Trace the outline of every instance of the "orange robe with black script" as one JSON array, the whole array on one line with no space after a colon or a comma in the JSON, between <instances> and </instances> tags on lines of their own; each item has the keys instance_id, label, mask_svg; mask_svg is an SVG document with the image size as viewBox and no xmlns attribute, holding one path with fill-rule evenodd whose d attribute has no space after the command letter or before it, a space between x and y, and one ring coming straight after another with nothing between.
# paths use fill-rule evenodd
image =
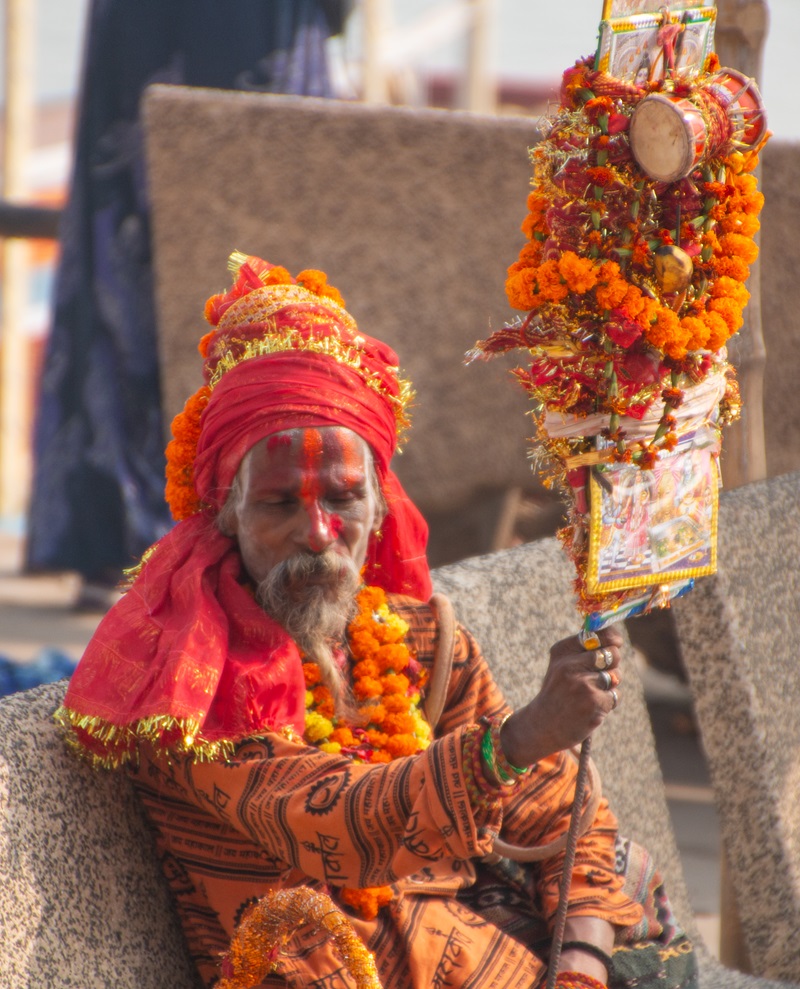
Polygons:
<instances>
[{"instance_id":1,"label":"orange robe with black script","mask_svg":"<svg viewBox=\"0 0 800 989\"><path fill-rule=\"evenodd\" d=\"M219 977L219 960L247 907L272 890L305 885L336 895L337 889L392 885L396 896L372 922L345 911L374 955L384 989L469 989L531 989L543 976L542 948L557 907L562 854L526 870L491 867L480 860L491 853L493 836L524 846L548 843L567 829L575 779L575 760L560 753L539 763L508 800L477 809L471 805L463 782L462 735L467 726L508 709L471 634L459 627L447 702L433 742L426 751L382 765L362 765L272 732L242 742L229 761L207 762L157 755L144 744L133 778L155 831L159 855L174 896L192 956L209 987ZM621 892L623 879L614 873L616 821L603 800L593 825L579 842L570 896L569 914L601 917L623 927L639 922L643 911ZM277 970L264 985L345 989L356 984L322 935L304 927L282 948ZM438 630L429 606L390 595L390 607L409 623L408 645L422 664L431 667Z\"/></svg>"}]
</instances>

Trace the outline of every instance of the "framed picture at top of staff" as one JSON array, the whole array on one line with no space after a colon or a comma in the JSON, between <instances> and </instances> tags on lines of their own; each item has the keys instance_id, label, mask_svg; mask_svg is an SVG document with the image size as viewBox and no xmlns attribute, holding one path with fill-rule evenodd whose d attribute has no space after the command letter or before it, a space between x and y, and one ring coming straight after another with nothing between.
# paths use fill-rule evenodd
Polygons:
<instances>
[{"instance_id":1,"label":"framed picture at top of staff","mask_svg":"<svg viewBox=\"0 0 800 989\"><path fill-rule=\"evenodd\" d=\"M698 434L688 433L673 452L662 454L652 470L643 470L631 464L617 464L590 475L589 546L585 581L590 592L599 594L683 580L713 573L716 568L719 475L717 465L720 441L713 432L702 430Z\"/></svg>"},{"instance_id":2,"label":"framed picture at top of staff","mask_svg":"<svg viewBox=\"0 0 800 989\"><path fill-rule=\"evenodd\" d=\"M637 12L605 19L601 22L596 63L596 68L624 81L633 82L640 86L663 79L667 72L666 47L662 39L662 30L665 25L662 13L639 9L653 6L653 0L605 0L615 9L625 7L634 8ZM681 27L672 42L674 54L674 72L684 78L691 78L701 72L713 47L717 11L714 5L688 5L685 0L682 4L669 6L669 24Z\"/></svg>"},{"instance_id":3,"label":"framed picture at top of staff","mask_svg":"<svg viewBox=\"0 0 800 989\"><path fill-rule=\"evenodd\" d=\"M637 14L646 13L658 13L664 6L668 6L671 11L678 11L708 5L708 0L679 0L673 3L665 3L665 0L603 0L602 20L613 18L626 17Z\"/></svg>"}]
</instances>

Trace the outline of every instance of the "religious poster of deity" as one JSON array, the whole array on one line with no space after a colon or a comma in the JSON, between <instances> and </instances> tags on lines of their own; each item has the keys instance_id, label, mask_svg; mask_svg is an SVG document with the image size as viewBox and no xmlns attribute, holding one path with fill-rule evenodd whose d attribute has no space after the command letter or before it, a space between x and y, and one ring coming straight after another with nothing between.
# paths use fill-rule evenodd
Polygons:
<instances>
[{"instance_id":1,"label":"religious poster of deity","mask_svg":"<svg viewBox=\"0 0 800 989\"><path fill-rule=\"evenodd\" d=\"M716 6L670 7L667 22L661 12L639 11L639 7L649 7L645 0L639 5L633 0L627 6L636 7L636 13L604 19L601 24L596 64L598 68L619 79L631 82L643 87L664 78L669 70L687 79L701 73L707 57L713 49Z\"/></svg>"},{"instance_id":2,"label":"religious poster of deity","mask_svg":"<svg viewBox=\"0 0 800 989\"><path fill-rule=\"evenodd\" d=\"M592 473L590 484L590 538L587 583L591 593L606 593L644 585L665 584L715 572L718 499L717 441L697 442L698 437L687 436L672 453L662 455L652 470L642 470L633 465L620 464Z\"/></svg>"}]
</instances>

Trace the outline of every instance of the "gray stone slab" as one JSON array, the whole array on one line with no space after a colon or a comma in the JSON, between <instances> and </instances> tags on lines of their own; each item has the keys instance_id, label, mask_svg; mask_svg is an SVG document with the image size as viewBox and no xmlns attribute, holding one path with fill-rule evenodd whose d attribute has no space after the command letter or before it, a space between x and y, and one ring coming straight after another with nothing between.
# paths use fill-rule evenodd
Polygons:
<instances>
[{"instance_id":1,"label":"gray stone slab","mask_svg":"<svg viewBox=\"0 0 800 989\"><path fill-rule=\"evenodd\" d=\"M572 568L556 539L546 539L512 550L463 562L435 571L436 588L448 594L465 624L474 631L509 702L519 707L534 695L546 669L550 644L575 633L581 624L573 603ZM594 735L592 750L603 780L603 787L619 819L621 831L650 849L666 877L678 918L694 934L692 915L666 801L650 723L641 685L628 647L625 658L623 700L618 709Z\"/></svg>"},{"instance_id":2,"label":"gray stone slab","mask_svg":"<svg viewBox=\"0 0 800 989\"><path fill-rule=\"evenodd\" d=\"M800 606L800 579L796 562L800 553L800 474L795 473L748 485L725 494L721 502L719 533L719 570L716 576L701 580L693 593L677 603L674 612L684 663L688 671L721 818L721 829L745 939L756 972L800 982L800 757L800 680L797 675L797 617Z\"/></svg>"},{"instance_id":3,"label":"gray stone slab","mask_svg":"<svg viewBox=\"0 0 800 989\"><path fill-rule=\"evenodd\" d=\"M516 258L530 174L526 150L538 137L531 118L502 117L169 87L153 87L145 104L165 409L171 417L200 380L195 345L203 329L202 306L211 291L226 288L225 257L234 246L295 268L317 266L327 270L364 330L384 338L396 348L419 393L415 428L397 470L424 511L437 521L433 544L438 558L438 515L466 512L462 531L448 532L450 560L480 551L478 528L466 509L483 502L491 513L491 494L514 483L542 493L526 462L526 401L507 380L506 365L461 366L463 351L511 315L503 293L504 268ZM795 143L771 142L763 153L762 186L766 196L761 243L763 333L766 342L765 409L768 472L771 476L800 468L800 407L795 400L800 361L794 345L800 310L800 283L794 275L796 231L800 222L800 157ZM552 531L553 513L543 514L541 535Z\"/></svg>"},{"instance_id":4,"label":"gray stone slab","mask_svg":"<svg viewBox=\"0 0 800 989\"><path fill-rule=\"evenodd\" d=\"M545 539L522 547L446 567L434 572L436 589L449 594L459 616L475 632L508 699L517 707L531 696L544 673L550 643L575 632L579 620L572 603L572 571L556 539ZM665 876L677 917L694 937L698 937L672 827L642 688L628 647L623 665L624 689L622 705L593 736L593 754L602 775L604 789L618 817L621 831L645 845L651 851ZM701 989L769 989L782 983L752 977L723 968L698 941L701 958Z\"/></svg>"},{"instance_id":5,"label":"gray stone slab","mask_svg":"<svg viewBox=\"0 0 800 989\"><path fill-rule=\"evenodd\" d=\"M798 252L798 230L800 226L800 146L797 142L771 141L762 153L761 186L765 199L760 237L761 255L761 297L763 332L766 354L764 393L767 471L772 476L800 469L800 403L798 399L798 381L800 377L800 353L796 342L800 333L800 280L797 276Z\"/></svg>"},{"instance_id":6,"label":"gray stone slab","mask_svg":"<svg viewBox=\"0 0 800 989\"><path fill-rule=\"evenodd\" d=\"M197 983L143 817L124 774L96 772L67 752L51 717L63 697L65 685L62 681L0 700L0 911L3 933L0 942L0 985L5 989L48 986L57 989L197 989Z\"/></svg>"},{"instance_id":7,"label":"gray stone slab","mask_svg":"<svg viewBox=\"0 0 800 989\"><path fill-rule=\"evenodd\" d=\"M506 267L517 258L531 177L527 149L538 137L531 118L505 118L277 96L155 86L146 97L145 111L157 285L159 336L165 408L173 416L201 380L196 345L203 330L202 306L209 295L230 285L225 259L234 247L286 265L293 273L307 267L321 267L343 294L361 329L392 344L417 391L414 425L396 471L425 513L456 512L488 492L516 484L541 492L527 459L527 400L502 361L464 367L464 352L512 316L503 289ZM490 549L484 542L450 558Z\"/></svg>"}]
</instances>

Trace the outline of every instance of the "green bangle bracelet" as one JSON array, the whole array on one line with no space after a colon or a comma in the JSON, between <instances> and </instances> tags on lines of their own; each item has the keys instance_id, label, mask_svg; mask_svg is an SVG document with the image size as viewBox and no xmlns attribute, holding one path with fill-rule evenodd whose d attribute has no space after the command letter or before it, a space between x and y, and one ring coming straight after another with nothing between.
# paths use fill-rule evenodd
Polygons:
<instances>
[{"instance_id":1,"label":"green bangle bracelet","mask_svg":"<svg viewBox=\"0 0 800 989\"><path fill-rule=\"evenodd\" d=\"M498 764L491 729L487 729L484 734L481 743L481 754L484 762L490 773L501 785L506 786L513 785L516 781L504 771L502 767Z\"/></svg>"},{"instance_id":2,"label":"green bangle bracelet","mask_svg":"<svg viewBox=\"0 0 800 989\"><path fill-rule=\"evenodd\" d=\"M490 731L492 736L492 745L498 770L505 771L505 775L508 776L508 770L519 776L526 775L529 771L529 767L520 768L510 763L503 752L500 735L505 721L511 716L510 713L501 719L491 721Z\"/></svg>"}]
</instances>

